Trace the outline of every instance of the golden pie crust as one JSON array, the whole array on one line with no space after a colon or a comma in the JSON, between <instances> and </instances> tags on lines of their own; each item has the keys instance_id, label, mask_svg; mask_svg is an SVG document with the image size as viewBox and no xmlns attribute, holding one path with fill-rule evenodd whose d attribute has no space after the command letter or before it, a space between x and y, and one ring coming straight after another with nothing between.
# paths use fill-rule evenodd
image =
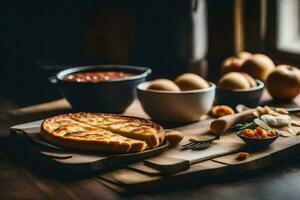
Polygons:
<instances>
[{"instance_id":1,"label":"golden pie crust","mask_svg":"<svg viewBox=\"0 0 300 200\"><path fill-rule=\"evenodd\" d=\"M121 153L132 152L140 152L145 150L154 148L160 145L164 139L165 134L163 128L157 124L145 119L114 114L94 113L81 112L79 113L72 113L55 116L44 120L41 126L41 134L44 139L49 142L64 147L88 150L108 152L117 152Z\"/></svg>"}]
</instances>

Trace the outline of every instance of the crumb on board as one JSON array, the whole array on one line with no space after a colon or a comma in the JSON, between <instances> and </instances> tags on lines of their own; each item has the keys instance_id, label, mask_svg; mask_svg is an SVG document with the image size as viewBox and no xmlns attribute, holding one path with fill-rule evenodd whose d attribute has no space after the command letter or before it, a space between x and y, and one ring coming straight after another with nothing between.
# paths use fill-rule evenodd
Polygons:
<instances>
[{"instance_id":1,"label":"crumb on board","mask_svg":"<svg viewBox=\"0 0 300 200\"><path fill-rule=\"evenodd\" d=\"M239 152L237 155L236 159L240 161L247 159L250 155L248 152Z\"/></svg>"},{"instance_id":2,"label":"crumb on board","mask_svg":"<svg viewBox=\"0 0 300 200\"><path fill-rule=\"evenodd\" d=\"M211 111L212 116L218 118L228 115L234 114L235 112L231 107L224 105L217 105L213 107Z\"/></svg>"},{"instance_id":3,"label":"crumb on board","mask_svg":"<svg viewBox=\"0 0 300 200\"><path fill-rule=\"evenodd\" d=\"M181 142L184 137L184 134L182 132L169 129L165 129L165 138L168 142L169 140L170 146L171 147L176 146L177 144Z\"/></svg>"}]
</instances>

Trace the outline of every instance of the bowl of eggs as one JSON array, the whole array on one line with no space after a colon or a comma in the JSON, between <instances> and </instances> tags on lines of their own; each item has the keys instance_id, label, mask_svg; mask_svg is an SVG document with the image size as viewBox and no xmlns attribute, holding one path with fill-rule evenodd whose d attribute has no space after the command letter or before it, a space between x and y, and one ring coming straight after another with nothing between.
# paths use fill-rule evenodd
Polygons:
<instances>
[{"instance_id":1,"label":"bowl of eggs","mask_svg":"<svg viewBox=\"0 0 300 200\"><path fill-rule=\"evenodd\" d=\"M201 77L192 73L186 73L178 76L174 81L166 79L158 79L142 83L137 86L137 96L144 110L152 119L156 120L178 122L192 122L197 121L210 110L213 104L215 96L215 91L216 85L205 80Z\"/></svg>"},{"instance_id":2,"label":"bowl of eggs","mask_svg":"<svg viewBox=\"0 0 300 200\"><path fill-rule=\"evenodd\" d=\"M275 88L287 88L282 86L282 79L287 80L288 79L295 83L286 87L295 88L300 86L299 84L296 84L296 78L287 79L287 76L277 79L278 74L283 74L282 71L274 75L276 80L268 81L270 74L276 69L275 64L271 58L266 55L258 53L242 52L238 54L230 57L224 60L222 64L221 73L222 75L217 85L217 100L218 104L226 104L231 106L235 106L238 104L243 104L249 106L257 106L259 103L263 92L264 86L266 81L268 88L274 89L276 93L287 93L287 95L280 95L286 98L291 96L294 97L298 94L291 92L278 92ZM293 73L296 71L296 69L294 69L289 71ZM285 89L290 91L294 89L292 89ZM270 82L272 84L267 84ZM272 88L269 86L273 86ZM272 96L272 92L270 92Z\"/></svg>"},{"instance_id":3,"label":"bowl of eggs","mask_svg":"<svg viewBox=\"0 0 300 200\"><path fill-rule=\"evenodd\" d=\"M218 104L225 104L231 106L235 106L239 104L243 104L249 106L254 106L258 105L262 95L264 87L264 83L257 79L252 78L251 76L246 73L242 72L229 72L221 77L217 85L217 100Z\"/></svg>"}]
</instances>

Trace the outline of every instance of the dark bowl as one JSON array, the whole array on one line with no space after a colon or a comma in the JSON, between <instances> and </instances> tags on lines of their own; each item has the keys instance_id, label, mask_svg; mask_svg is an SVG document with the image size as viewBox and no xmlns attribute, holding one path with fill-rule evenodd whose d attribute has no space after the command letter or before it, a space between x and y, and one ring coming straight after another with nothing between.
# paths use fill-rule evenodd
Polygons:
<instances>
[{"instance_id":1,"label":"dark bowl","mask_svg":"<svg viewBox=\"0 0 300 200\"><path fill-rule=\"evenodd\" d=\"M58 72L56 76L51 79L51 82L56 84L64 96L76 111L95 111L99 112L120 113L124 112L127 107L132 103L136 96L136 86L140 83L145 81L147 76L151 73L151 69L144 67L140 67L117 65L95 65L91 66L83 66L71 68ZM136 75L114 80L104 81L96 83L86 82L76 82L63 80L64 76L79 72L95 72L97 71L119 71L131 73L136 74Z\"/></svg>"},{"instance_id":2,"label":"dark bowl","mask_svg":"<svg viewBox=\"0 0 300 200\"><path fill-rule=\"evenodd\" d=\"M242 131L238 131L240 132L237 132L237 136L241 138L246 144L250 146L255 147L261 148L262 147L266 147L268 146L276 140L279 136L278 132L277 134L276 132L276 136L260 139L256 138L251 138L245 137L242 135Z\"/></svg>"},{"instance_id":3,"label":"dark bowl","mask_svg":"<svg viewBox=\"0 0 300 200\"><path fill-rule=\"evenodd\" d=\"M234 107L239 104L242 104L250 107L254 107L258 105L260 102L261 97L264 89L264 84L261 80L256 80L257 84L257 86L249 89L241 89L231 90L227 89L217 88L216 93L216 98L217 104L223 104L228 105Z\"/></svg>"}]
</instances>

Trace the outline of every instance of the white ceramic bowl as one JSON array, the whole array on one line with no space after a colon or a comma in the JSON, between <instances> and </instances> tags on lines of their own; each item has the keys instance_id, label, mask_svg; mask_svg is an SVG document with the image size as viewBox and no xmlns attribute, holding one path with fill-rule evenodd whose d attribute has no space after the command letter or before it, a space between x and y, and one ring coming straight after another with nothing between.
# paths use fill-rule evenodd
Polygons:
<instances>
[{"instance_id":1,"label":"white ceramic bowl","mask_svg":"<svg viewBox=\"0 0 300 200\"><path fill-rule=\"evenodd\" d=\"M180 122L190 122L199 121L200 117L207 113L211 108L213 104L215 96L215 91L216 87L214 83L209 82L210 86L209 88L202 89L177 92L166 91L152 90L147 89L150 82L145 82L137 85L137 95L140 102L142 106L145 111L152 119L165 121Z\"/></svg>"}]
</instances>

